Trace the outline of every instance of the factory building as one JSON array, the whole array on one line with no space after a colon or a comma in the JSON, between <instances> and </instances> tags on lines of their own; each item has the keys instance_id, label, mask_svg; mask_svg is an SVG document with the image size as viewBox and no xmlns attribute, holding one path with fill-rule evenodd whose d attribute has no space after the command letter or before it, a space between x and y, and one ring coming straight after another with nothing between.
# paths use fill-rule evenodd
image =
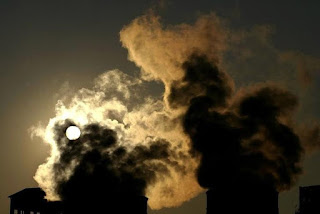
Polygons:
<instances>
[{"instance_id":1,"label":"factory building","mask_svg":"<svg viewBox=\"0 0 320 214\"><path fill-rule=\"evenodd\" d=\"M62 212L62 203L59 201L54 202L50 202L45 199L45 192L39 188L27 188L9 196L10 200L11 200L10 205L10 214L61 214Z\"/></svg>"},{"instance_id":2,"label":"factory building","mask_svg":"<svg viewBox=\"0 0 320 214\"><path fill-rule=\"evenodd\" d=\"M9 196L11 201L10 208L10 214L88 214L92 213L99 214L99 213L104 214L147 214L147 202L148 198L141 196L115 195L107 194L102 197L100 197L93 195L90 200L65 201L61 202L61 201L52 202L45 199L45 192L39 188L26 188L14 194Z\"/></svg>"}]
</instances>

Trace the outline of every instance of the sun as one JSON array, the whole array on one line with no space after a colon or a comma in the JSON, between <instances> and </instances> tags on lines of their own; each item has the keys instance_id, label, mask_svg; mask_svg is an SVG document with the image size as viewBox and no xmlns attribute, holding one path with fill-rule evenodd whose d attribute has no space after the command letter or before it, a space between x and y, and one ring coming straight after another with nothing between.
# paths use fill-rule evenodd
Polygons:
<instances>
[{"instance_id":1,"label":"sun","mask_svg":"<svg viewBox=\"0 0 320 214\"><path fill-rule=\"evenodd\" d=\"M81 134L81 133L80 129L76 126L69 126L66 131L66 135L69 140L75 140L79 138Z\"/></svg>"}]
</instances>

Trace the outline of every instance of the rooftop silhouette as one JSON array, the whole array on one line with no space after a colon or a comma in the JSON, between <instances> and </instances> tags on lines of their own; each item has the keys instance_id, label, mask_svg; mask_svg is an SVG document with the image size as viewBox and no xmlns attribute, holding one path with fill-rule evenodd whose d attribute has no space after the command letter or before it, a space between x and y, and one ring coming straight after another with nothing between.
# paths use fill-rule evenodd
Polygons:
<instances>
[{"instance_id":1,"label":"rooftop silhouette","mask_svg":"<svg viewBox=\"0 0 320 214\"><path fill-rule=\"evenodd\" d=\"M39 188L27 188L9 196L11 200L10 207L10 214L58 214L62 213L62 202L58 201L54 202L48 201L45 198L45 192Z\"/></svg>"},{"instance_id":2,"label":"rooftop silhouette","mask_svg":"<svg viewBox=\"0 0 320 214\"><path fill-rule=\"evenodd\" d=\"M10 214L77 214L100 213L121 214L125 214L129 213L134 214L147 214L147 200L149 199L143 196L115 195L111 195L106 194L105 196L97 195L92 195L90 200L86 199L82 200L76 197L74 197L78 200L61 201L57 201L53 202L45 200L45 192L39 188L26 188L8 197L11 199Z\"/></svg>"}]
</instances>

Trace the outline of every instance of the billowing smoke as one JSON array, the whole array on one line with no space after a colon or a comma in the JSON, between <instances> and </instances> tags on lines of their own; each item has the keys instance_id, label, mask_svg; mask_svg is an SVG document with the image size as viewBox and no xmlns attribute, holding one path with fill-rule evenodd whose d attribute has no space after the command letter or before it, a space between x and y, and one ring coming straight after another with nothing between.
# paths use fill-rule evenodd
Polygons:
<instances>
[{"instance_id":1,"label":"billowing smoke","mask_svg":"<svg viewBox=\"0 0 320 214\"><path fill-rule=\"evenodd\" d=\"M302 172L300 162L303 151L298 137L289 124L293 111L297 104L296 97L287 91L275 86L267 85L258 86L251 89L243 89L230 97L230 89L224 80L224 75L214 64L210 66L210 61L204 56L192 56L183 66L186 71L186 76L191 76L187 73L194 72L205 74L210 70L210 75L206 75L207 82L211 82L206 87L206 93L195 96L189 101L190 105L183 121L185 130L191 138L193 150L201 155L201 161L197 173L200 185L207 188L212 188L221 185L230 185L234 184L241 185L257 182L276 188L280 191L291 187L295 182L298 175ZM200 78L194 75L192 81L185 78L185 87ZM229 105L225 105L229 98Z\"/></svg>"},{"instance_id":2,"label":"billowing smoke","mask_svg":"<svg viewBox=\"0 0 320 214\"><path fill-rule=\"evenodd\" d=\"M39 126L32 129L32 133L41 137L52 146L51 156L38 169L34 178L45 191L49 200L65 200L88 201L93 194L105 197L118 194L129 195L145 195L149 197L149 205L155 209L165 206L177 206L188 198L192 198L200 192L202 188L197 184L194 173L198 160L189 154L188 138L183 132L181 124L166 108L162 100L153 98L144 89L148 85L137 78L131 77L118 70L113 70L100 75L95 81L91 89L83 88L76 93L58 102L56 108L56 116L50 120L46 127ZM81 132L80 138L76 140L69 140L66 136L66 128L74 125L80 128Z\"/></svg>"},{"instance_id":3,"label":"billowing smoke","mask_svg":"<svg viewBox=\"0 0 320 214\"><path fill-rule=\"evenodd\" d=\"M161 80L165 85L165 94L164 99L169 109L181 117L184 131L191 139L190 152L196 157L200 157L200 164L197 170L197 178L200 185L205 188L234 183L255 182L261 183L280 191L289 189L297 180L298 176L302 173L301 162L306 145L312 144L299 136L299 131L294 121L294 114L298 104L298 98L292 93L280 86L281 83L292 88L292 80L285 76L292 76L292 71L296 72L295 80L297 85L302 82L305 86L306 80L300 78L316 71L316 60L304 56L303 62L312 61L312 66L304 65L304 71L296 62L300 58L296 53L282 52L273 47L270 41L269 35L271 31L269 26L255 27L252 31L240 30L232 30L226 27L227 23L214 14L203 16L198 19L194 25L188 25L184 24L166 27L162 26L159 17L149 14L138 18L124 28L120 34L122 43L129 50L129 59L136 63L142 69L144 79ZM236 90L232 78L226 73L226 69L230 69L233 76L250 79L269 78L277 83L263 83L244 86ZM236 69L243 72L243 67L247 69L246 73L237 73ZM317 134L317 128L313 133Z\"/></svg>"},{"instance_id":4,"label":"billowing smoke","mask_svg":"<svg viewBox=\"0 0 320 214\"><path fill-rule=\"evenodd\" d=\"M253 75L260 72L247 65L235 66L232 60L248 62L260 54L254 51L263 47L272 57L261 57L265 60L271 58L279 64L266 64L265 68L286 68L292 58L281 54L269 45L264 28L256 31L232 31L227 27L227 23L213 14L202 16L192 25L185 24L164 27L157 16L151 13L134 20L120 31L120 39L124 47L128 49L129 59L141 68L141 76L134 78L118 70L106 72L96 79L92 88L82 89L76 93L58 101L56 108L56 114L45 127L40 125L32 128L32 133L43 138L53 148L47 162L38 167L35 179L46 192L48 200L67 199L72 197L85 198L89 195L113 192L148 196L150 207L154 209L179 205L200 193L203 189L229 183L240 183L258 181L266 184L280 191L290 188L296 181L301 171L301 158L303 154L301 139L310 139L311 134L302 137L297 134L293 115L298 103L297 97L277 84L266 83L243 87L237 90L232 77L248 75L241 72L234 76L235 68L246 69ZM156 97L144 90L149 81L156 81L164 84L163 96ZM71 141L66 138L65 131L70 124L78 126L82 133L79 139ZM252 49L249 42L244 46L242 41L255 41ZM316 128L313 135L319 136ZM84 192L79 191L84 188Z\"/></svg>"},{"instance_id":5,"label":"billowing smoke","mask_svg":"<svg viewBox=\"0 0 320 214\"><path fill-rule=\"evenodd\" d=\"M170 104L176 108L188 105L188 109L183 118L184 131L190 136L192 144L192 150L201 156L200 164L197 173L199 182L202 187L211 188L221 185L228 185L235 183L242 185L253 181L263 183L280 191L290 188L295 182L298 175L302 172L300 163L303 150L298 136L291 127L292 115L297 105L297 98L287 91L271 84L262 84L256 87L244 88L233 94L233 85L227 75L219 69L215 62L204 55L193 54L182 65L185 75L179 84L172 84L168 99Z\"/></svg>"},{"instance_id":6,"label":"billowing smoke","mask_svg":"<svg viewBox=\"0 0 320 214\"><path fill-rule=\"evenodd\" d=\"M62 200L66 200L76 197L84 198L89 197L98 192L103 195L109 192L115 195L145 195L146 183L152 184L156 178L156 172L165 177L169 171L166 165L170 165L179 170L184 170L184 167L173 161L169 160L170 152L168 142L160 139L156 141L150 140L147 146L139 145L135 147L130 151L126 147L118 145L116 132L98 124L90 124L83 127L82 136L76 140L68 140L65 135L66 128L75 123L66 120L64 124L56 124L55 129L56 142L60 153L59 161L54 164L53 168L55 172L54 176L57 183L56 190ZM67 179L62 176L66 171L71 169L73 170L73 174Z\"/></svg>"},{"instance_id":7,"label":"billowing smoke","mask_svg":"<svg viewBox=\"0 0 320 214\"><path fill-rule=\"evenodd\" d=\"M183 24L164 28L159 20L161 18L151 13L133 20L128 26L124 27L120 33L120 38L124 47L128 49L129 55L129 60L132 60L137 66L141 67L142 74L142 78L146 80L154 80L163 82L165 87L165 100L166 102L170 92L170 88L172 84L179 84L184 76L184 72L181 66L187 59L189 55L195 52L205 53L210 60L217 62L221 60L223 52L227 49L228 44L227 40L229 33L224 26L224 22L218 18L215 14L210 14L199 18L194 25Z\"/></svg>"},{"instance_id":8,"label":"billowing smoke","mask_svg":"<svg viewBox=\"0 0 320 214\"><path fill-rule=\"evenodd\" d=\"M177 82L173 82L171 85L170 92L168 99L169 103L172 108L178 108L182 106L189 106L192 100L196 97L208 96L210 99L213 107L226 107L228 99L233 92L233 87L232 82L226 73L220 71L215 63L210 63L209 59L204 55L198 55L195 53L189 57L187 61L182 64L182 68L185 72L184 76L181 81Z\"/></svg>"}]
</instances>

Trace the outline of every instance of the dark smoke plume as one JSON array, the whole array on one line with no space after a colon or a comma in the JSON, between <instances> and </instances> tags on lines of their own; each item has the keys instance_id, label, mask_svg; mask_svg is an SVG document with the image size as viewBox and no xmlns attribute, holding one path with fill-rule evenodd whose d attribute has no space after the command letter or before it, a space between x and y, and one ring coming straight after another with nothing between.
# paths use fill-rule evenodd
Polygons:
<instances>
[{"instance_id":1,"label":"dark smoke plume","mask_svg":"<svg viewBox=\"0 0 320 214\"><path fill-rule=\"evenodd\" d=\"M232 84L229 78L226 73L219 71L218 67L214 64L209 62L206 56L202 56L197 54L192 54L189 59L189 60L183 63L182 67L185 72L185 74L182 80L173 82L171 88L168 100L170 104L173 108L180 106L188 105L191 99L198 96L208 96L213 103L211 104L216 107L219 106L226 107L227 98L232 94L233 90Z\"/></svg>"},{"instance_id":2,"label":"dark smoke plume","mask_svg":"<svg viewBox=\"0 0 320 214\"><path fill-rule=\"evenodd\" d=\"M137 18L120 32L120 36L123 46L128 49L128 58L141 68L143 78L147 80L159 80L163 82L165 87L164 99L170 111L183 117L183 128L185 132L191 139L192 154L200 158L201 163L198 169L198 180L202 187L212 187L220 183L224 184L230 182L243 182L252 180L265 183L279 190L287 189L294 183L301 172L301 158L307 145L312 141L317 145L318 139L318 131L316 127L303 137L293 122L293 113L297 105L297 98L289 92L277 86L269 84L261 84L234 92L233 82L221 68L227 70L228 74L237 80L237 84L241 86L267 80L283 84L291 90L299 90L298 76L302 76L303 82L309 84L310 76L318 71L319 60L291 52L284 52L276 48L272 43L271 37L272 29L268 26L258 26L249 30L243 29L233 29L222 19L213 13L199 17L195 23L165 26L161 22L161 17L152 13Z\"/></svg>"},{"instance_id":3,"label":"dark smoke plume","mask_svg":"<svg viewBox=\"0 0 320 214\"><path fill-rule=\"evenodd\" d=\"M193 152L200 154L201 162L197 172L198 180L202 187L211 188L221 185L229 185L233 183L242 184L254 182L262 183L279 190L287 189L293 185L297 177L301 173L300 160L303 152L299 138L286 121L290 120L291 114L297 105L297 98L287 91L272 85L262 85L245 92L240 91L232 97L232 87L225 74L219 70L215 63L210 61L206 56L198 55L192 55L182 66L185 72L185 76L180 87L172 86L171 90L170 101L173 105L189 105L183 120L184 131L191 137Z\"/></svg>"},{"instance_id":4,"label":"dark smoke plume","mask_svg":"<svg viewBox=\"0 0 320 214\"><path fill-rule=\"evenodd\" d=\"M56 140L60 156L58 161L53 165L56 186L55 191L63 201L80 203L82 202L87 204L101 198L102 203L109 197L145 196L145 189L148 184L152 184L158 176L164 176L169 174L167 167L169 165L174 167L178 170L183 171L183 167L177 163L169 160L168 157L172 155L169 149L169 143L163 140L153 140L148 146L139 145L129 149L118 144L116 132L106 127L96 124L90 124L83 127L81 137L74 141L66 139L65 132L70 125L75 125L70 121L66 121L61 124L56 124L55 131ZM64 176L69 173L67 180Z\"/></svg>"}]
</instances>

